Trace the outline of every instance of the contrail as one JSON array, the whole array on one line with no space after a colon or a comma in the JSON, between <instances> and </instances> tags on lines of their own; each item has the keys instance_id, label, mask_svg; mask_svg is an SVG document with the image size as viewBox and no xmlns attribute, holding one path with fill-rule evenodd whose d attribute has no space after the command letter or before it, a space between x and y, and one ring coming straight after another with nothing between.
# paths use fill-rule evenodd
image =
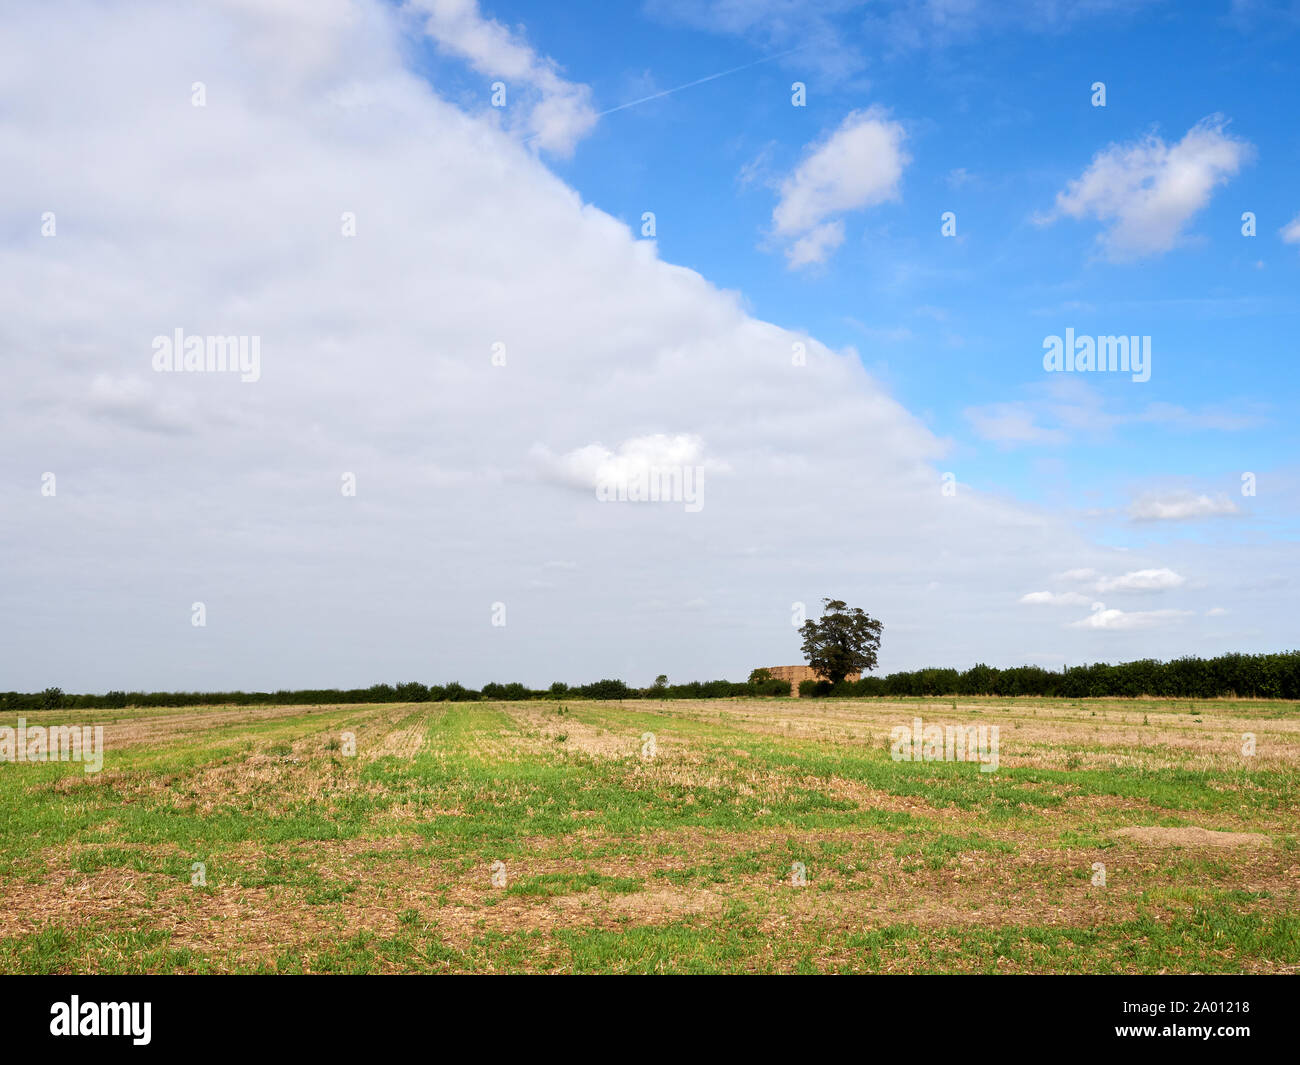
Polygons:
<instances>
[{"instance_id":1,"label":"contrail","mask_svg":"<svg viewBox=\"0 0 1300 1065\"><path fill-rule=\"evenodd\" d=\"M773 55L767 56L749 63L716 73L705 76L687 83L643 97L639 99L627 102L597 113L596 119L654 100L745 70L782 58L809 47L808 45L802 45ZM524 139L524 144L535 140L540 134L536 133Z\"/></svg>"},{"instance_id":2,"label":"contrail","mask_svg":"<svg viewBox=\"0 0 1300 1065\"><path fill-rule=\"evenodd\" d=\"M808 47L804 45L733 68L706 76L673 88L652 94L617 106L598 113L596 117L602 117L647 102L667 96L692 87L784 57Z\"/></svg>"}]
</instances>

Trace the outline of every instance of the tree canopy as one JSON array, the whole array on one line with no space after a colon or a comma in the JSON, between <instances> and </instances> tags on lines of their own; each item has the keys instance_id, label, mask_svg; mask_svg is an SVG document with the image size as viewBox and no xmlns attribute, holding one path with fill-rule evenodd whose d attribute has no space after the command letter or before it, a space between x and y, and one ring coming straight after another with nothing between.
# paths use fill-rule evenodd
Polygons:
<instances>
[{"instance_id":1,"label":"tree canopy","mask_svg":"<svg viewBox=\"0 0 1300 1065\"><path fill-rule=\"evenodd\" d=\"M823 678L834 684L840 683L850 673L874 670L884 624L868 616L861 608L848 608L844 601L825 598L823 602L823 615L819 621L807 620L801 628L803 654L811 667Z\"/></svg>"}]
</instances>

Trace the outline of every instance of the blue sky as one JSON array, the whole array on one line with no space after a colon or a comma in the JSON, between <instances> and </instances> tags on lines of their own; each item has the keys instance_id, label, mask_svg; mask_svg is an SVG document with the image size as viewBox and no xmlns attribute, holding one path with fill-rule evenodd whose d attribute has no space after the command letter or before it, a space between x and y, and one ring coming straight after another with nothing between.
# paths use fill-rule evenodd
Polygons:
<instances>
[{"instance_id":1,"label":"blue sky","mask_svg":"<svg viewBox=\"0 0 1300 1065\"><path fill-rule=\"evenodd\" d=\"M1103 6L1029 30L991 18L905 46L867 19L874 5L824 4L840 50L828 64L797 11L786 29L731 33L701 4L690 24L664 5L502 3L483 5L485 14L526 31L530 43L562 66L566 78L590 85L598 112L796 48L790 55L606 115L570 157L549 164L586 199L639 230L642 211L655 211L660 254L742 294L757 316L858 351L866 367L953 446L961 480L1048 504L1059 497L1062 475L1101 506L1123 505L1135 484L1153 477L1189 477L1209 491L1238 493L1240 472L1291 466L1295 454L1300 245L1283 243L1278 231L1298 213L1300 80L1293 60L1299 39L1295 15L1219 4ZM1155 133L1170 142L1215 113L1227 117L1229 133L1253 146L1252 159L1192 214L1175 248L1118 265L1097 257L1098 221L1033 222L1098 151ZM897 202L848 213L845 245L817 269L793 271L766 238L779 183L813 143L851 112L876 104L907 129L908 165ZM980 405L1030 401L1043 387L1041 340L1070 326L1079 334L1150 334L1154 347L1152 379L1140 384L1095 375L1087 382L1108 412L1138 413L1149 404L1171 404L1197 417L1225 416L1232 430L1144 422L1031 448L996 446L976 432L964 412ZM436 79L463 77L462 92L482 93L482 78L431 52ZM957 239L939 236L943 211L957 213ZM807 84L807 106L790 106L792 82ZM1241 235L1243 211L1257 214L1257 237ZM1106 84L1106 107L1093 107L1091 85ZM845 54L861 68L845 73Z\"/></svg>"},{"instance_id":2,"label":"blue sky","mask_svg":"<svg viewBox=\"0 0 1300 1065\"><path fill-rule=\"evenodd\" d=\"M0 645L0 686L21 690L194 689L352 686L407 679L460 682L743 677L754 667L799 661L796 618L828 595L862 606L885 623L880 669L1119 660L1297 647L1297 327L1300 323L1299 7L1258 3L715 0L540 4L471 0L216 0L191 11L160 0L53 0L14 13L1 44L0 350L11 373L0 409L0 606L11 622ZM1150 336L1151 375L1046 372L1045 338ZM160 372L153 345L179 328L205 341L257 338L261 362L255 381L197 368ZM635 500L627 490L657 469L697 478L703 497Z\"/></svg>"}]
</instances>

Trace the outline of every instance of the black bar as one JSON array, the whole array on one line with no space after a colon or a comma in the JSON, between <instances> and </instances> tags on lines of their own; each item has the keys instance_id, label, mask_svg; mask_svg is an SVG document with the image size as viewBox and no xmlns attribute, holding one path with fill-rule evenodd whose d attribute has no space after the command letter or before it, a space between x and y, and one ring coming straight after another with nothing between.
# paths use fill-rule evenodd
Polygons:
<instances>
[{"instance_id":1,"label":"black bar","mask_svg":"<svg viewBox=\"0 0 1300 1065\"><path fill-rule=\"evenodd\" d=\"M112 1043L129 1053L292 1051L400 1048L415 1036L432 1037L430 1048L466 1043L492 1054L519 1038L536 1049L591 1044L592 1035L619 1038L606 1049L641 1045L641 1040L679 1046L689 1031L692 1057L711 1042L723 1047L756 1036L825 1041L828 1037L900 1039L913 1044L1019 1047L1037 1044L1046 1052L1126 1045L1218 1054L1289 1047L1296 986L1278 978L1239 976L1031 977L966 976L866 977L827 999L786 982L779 989L748 982L742 992L749 1007L738 1014L724 1008L729 995L685 995L679 988L623 987L511 985L487 987L480 981L449 983L449 978L56 976L3 978L7 1049L84 1053ZM149 1007L147 1043L138 1046L133 1035L51 1035L51 1026L75 997L83 1017L89 1004L128 1003ZM1178 1032L1209 1027L1213 1034Z\"/></svg>"}]
</instances>

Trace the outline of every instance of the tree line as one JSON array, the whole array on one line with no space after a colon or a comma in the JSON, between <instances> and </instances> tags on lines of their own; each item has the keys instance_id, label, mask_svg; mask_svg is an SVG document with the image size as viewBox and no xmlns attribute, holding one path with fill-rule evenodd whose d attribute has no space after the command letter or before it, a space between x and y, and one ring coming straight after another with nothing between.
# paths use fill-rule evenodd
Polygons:
<instances>
[{"instance_id":1,"label":"tree line","mask_svg":"<svg viewBox=\"0 0 1300 1065\"><path fill-rule=\"evenodd\" d=\"M1245 698L1300 699L1300 651L1262 654L1229 654L1207 659L1189 656L1167 661L1145 659L1112 665L1101 663L1065 667L1058 671L1028 665L1004 669L980 664L963 671L950 668L929 668L840 682L806 681L800 685L800 696L833 697L905 697L958 695L1023 696L1075 698L1102 697ZM367 688L283 690L272 692L109 692L105 694L70 694L53 687L37 693L0 692L0 712L52 709L97 709L233 705L323 705L398 702L561 700L693 699L792 695L790 682L773 679L760 668L745 683L722 680L669 684L663 674L647 688L635 688L618 679L604 679L580 686L557 682L545 689L531 689L521 683L487 683L476 691L455 681L441 686L412 682L373 685Z\"/></svg>"},{"instance_id":2,"label":"tree line","mask_svg":"<svg viewBox=\"0 0 1300 1065\"><path fill-rule=\"evenodd\" d=\"M418 682L373 685L367 688L278 690L274 692L221 691L215 692L171 692L111 691L105 694L71 694L54 687L35 693L0 692L0 712L52 709L104 709L200 706L324 705L402 702L514 701L531 699L618 700L645 698L678 699L791 695L791 684L783 681L733 682L722 680L669 685L662 675L653 686L637 689L618 679L604 679L580 686L557 682L545 689L532 689L521 683L488 683L476 690L456 682L428 685Z\"/></svg>"},{"instance_id":3,"label":"tree line","mask_svg":"<svg viewBox=\"0 0 1300 1065\"><path fill-rule=\"evenodd\" d=\"M1300 651L1259 654L1227 654L1211 658L1187 656L1167 661L1144 659L1116 664L1097 663L1066 667L1057 671L1029 665L1002 669L980 663L964 671L948 668L928 668L831 684L825 681L801 683L800 694L824 697L964 695L1031 696L1071 698L1145 696L1183 698L1239 697L1244 698L1300 699Z\"/></svg>"}]
</instances>

